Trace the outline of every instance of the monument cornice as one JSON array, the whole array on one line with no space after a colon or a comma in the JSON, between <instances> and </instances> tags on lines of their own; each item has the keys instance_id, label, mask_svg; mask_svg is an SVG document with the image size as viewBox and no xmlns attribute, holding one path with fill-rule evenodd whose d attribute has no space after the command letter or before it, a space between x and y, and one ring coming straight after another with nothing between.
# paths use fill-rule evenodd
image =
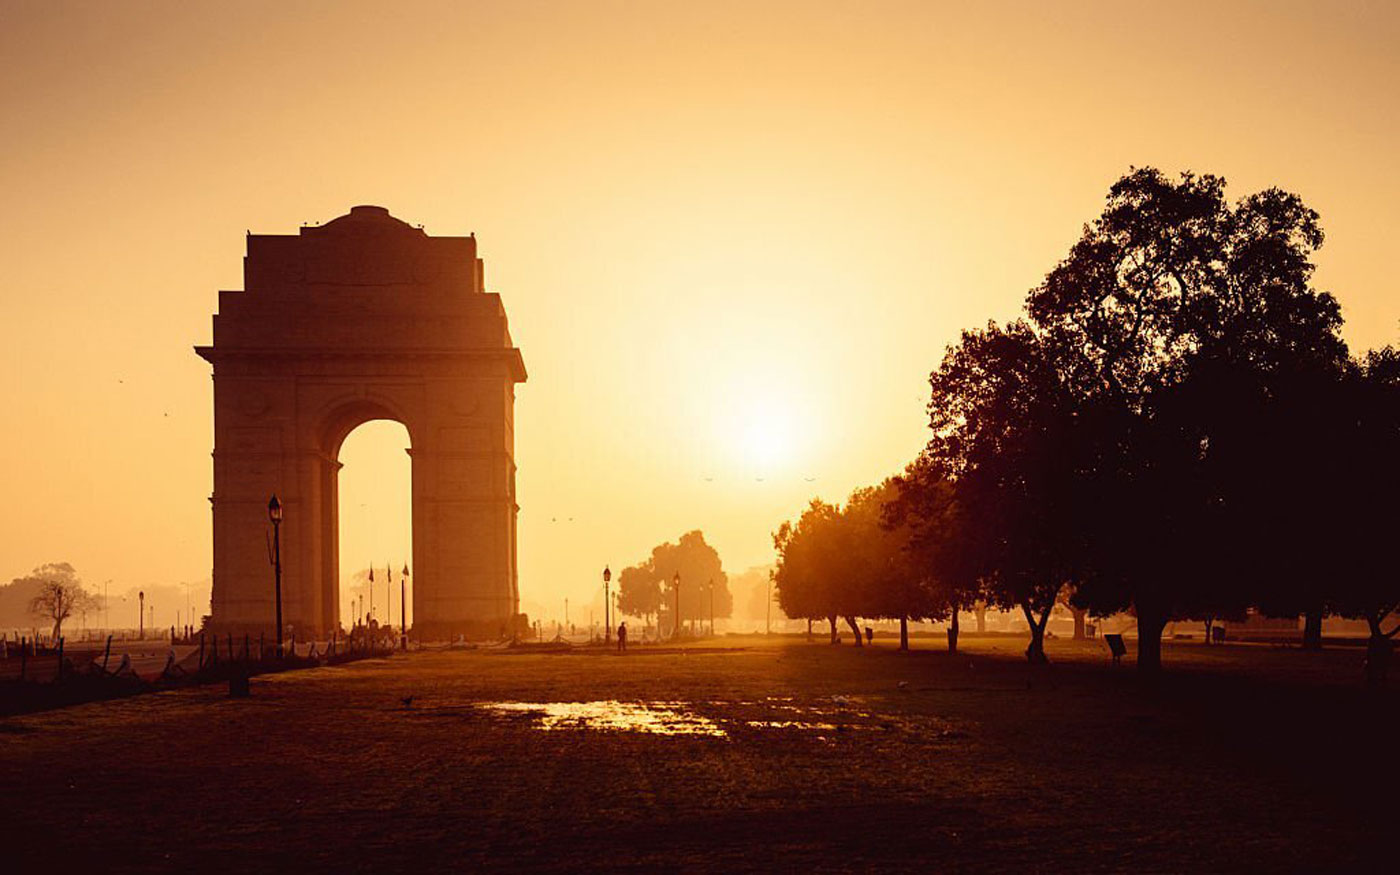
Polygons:
<instances>
[{"instance_id":1,"label":"monument cornice","mask_svg":"<svg viewBox=\"0 0 1400 875\"><path fill-rule=\"evenodd\" d=\"M222 362L241 361L352 360L356 361L377 360L402 361L406 359L434 361L502 361L509 366L513 382L524 383L528 376L520 350L516 348L466 350L447 348L410 348L406 349L386 348L377 350L304 347L247 347L197 346L193 349L202 358L216 366Z\"/></svg>"}]
</instances>

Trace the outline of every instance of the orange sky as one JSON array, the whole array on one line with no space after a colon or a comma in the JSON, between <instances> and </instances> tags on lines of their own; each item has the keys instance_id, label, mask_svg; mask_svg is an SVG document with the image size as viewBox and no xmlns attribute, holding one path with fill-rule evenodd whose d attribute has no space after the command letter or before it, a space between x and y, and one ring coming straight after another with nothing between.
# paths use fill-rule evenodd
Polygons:
<instances>
[{"instance_id":1,"label":"orange sky","mask_svg":"<svg viewBox=\"0 0 1400 875\"><path fill-rule=\"evenodd\" d=\"M521 593L555 612L563 596L586 605L604 562L623 566L687 529L702 528L733 571L771 560L770 532L815 493L833 499L895 471L924 443L925 375L960 328L1007 316L1097 213L1108 185L1132 163L1222 173L1236 195L1274 183L1298 192L1321 213L1329 236L1317 277L1342 300L1354 348L1400 341L1400 305L1391 278L1400 184L1395 172L1400 6L1377 3L845 3L457 3L0 3L0 363L7 427L0 431L0 580L50 561L71 561L88 581L126 587L209 576L212 407L209 368L190 349L209 340L217 290L240 288L244 230L283 234L372 202L436 235L477 234L490 288L502 294L531 375L516 402ZM346 443L343 487L346 563L402 561L408 549L406 459L397 427L371 424Z\"/></svg>"}]
</instances>

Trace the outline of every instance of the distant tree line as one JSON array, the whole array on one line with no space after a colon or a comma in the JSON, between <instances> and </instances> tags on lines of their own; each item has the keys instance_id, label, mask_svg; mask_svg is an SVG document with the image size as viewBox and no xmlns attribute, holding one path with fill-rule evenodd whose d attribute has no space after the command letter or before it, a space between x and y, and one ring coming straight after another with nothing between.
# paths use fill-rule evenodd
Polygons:
<instances>
[{"instance_id":1,"label":"distant tree line","mask_svg":"<svg viewBox=\"0 0 1400 875\"><path fill-rule=\"evenodd\" d=\"M1305 645L1321 647L1321 620L1328 612L1365 620L1370 630L1367 666L1373 680L1383 680L1396 629L1384 625L1400 605L1400 582L1393 544L1400 521L1400 354L1391 346L1354 357L1341 338L1342 315L1334 297L1313 287L1313 254L1324 242L1318 215L1295 195L1272 188L1229 203L1223 178L1188 173L1175 180L1148 168L1133 170L1111 187L1105 209L1040 285L1030 291L1021 318L964 332L930 376L930 442L900 476L854 494L843 508L815 500L801 517L776 531L778 599L789 616L828 619L835 637L836 618L956 619L956 610L983 603L1022 611L1030 626L1029 660L1044 661L1044 630L1057 601L1100 616L1130 610L1137 618L1139 671L1160 671L1162 631L1170 620L1236 617L1252 606L1274 616L1305 616Z\"/></svg>"}]
</instances>

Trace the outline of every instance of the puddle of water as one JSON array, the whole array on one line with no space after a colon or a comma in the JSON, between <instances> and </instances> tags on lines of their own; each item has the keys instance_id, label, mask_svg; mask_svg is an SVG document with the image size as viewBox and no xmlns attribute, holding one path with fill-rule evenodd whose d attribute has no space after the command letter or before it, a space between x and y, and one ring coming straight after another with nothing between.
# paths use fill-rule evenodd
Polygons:
<instances>
[{"instance_id":1,"label":"puddle of water","mask_svg":"<svg viewBox=\"0 0 1400 875\"><path fill-rule=\"evenodd\" d=\"M836 724L785 720L776 720L774 721L746 721L745 725L751 728L764 729L827 731L837 730Z\"/></svg>"},{"instance_id":2,"label":"puddle of water","mask_svg":"<svg viewBox=\"0 0 1400 875\"><path fill-rule=\"evenodd\" d=\"M638 732L651 734L726 737L727 733L715 722L685 710L679 703L633 703L605 700L606 701L530 703L522 702L502 702L486 703L481 706L500 715L524 714L538 717L538 728L547 731L577 729Z\"/></svg>"},{"instance_id":3,"label":"puddle of water","mask_svg":"<svg viewBox=\"0 0 1400 875\"><path fill-rule=\"evenodd\" d=\"M760 709L758 713L708 717L695 713L692 703L681 701L626 702L611 700L576 702L485 702L474 706L499 717L528 720L530 727L545 731L582 730L633 732L660 735L729 738L731 730L750 730L819 733L816 740L832 743L827 733L845 733L852 730L902 731L937 739L967 738L966 732L937 717L901 718L879 715L851 699L815 707L790 704L793 699L773 697L767 700L707 703L712 706Z\"/></svg>"}]
</instances>

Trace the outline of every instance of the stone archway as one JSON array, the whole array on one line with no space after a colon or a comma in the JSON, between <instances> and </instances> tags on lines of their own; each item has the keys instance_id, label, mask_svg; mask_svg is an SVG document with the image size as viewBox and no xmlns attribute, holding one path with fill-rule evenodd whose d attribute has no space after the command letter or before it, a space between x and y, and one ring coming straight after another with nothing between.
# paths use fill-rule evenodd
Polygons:
<instances>
[{"instance_id":1,"label":"stone archway","mask_svg":"<svg viewBox=\"0 0 1400 875\"><path fill-rule=\"evenodd\" d=\"M375 207L362 206L322 226L303 227L298 235L248 235L243 291L221 291L213 344L195 350L213 365L215 424L213 516L214 548L212 624L217 631L273 633L273 594L266 546L268 498L275 492L283 502L283 615L300 637L327 634L338 625L338 452L347 434L366 421L389 418L403 424L411 437L414 634L422 638L489 637L510 633L518 607L513 409L515 384L526 379L523 360L512 344L500 296L486 292L474 237L431 237Z\"/></svg>"}]
</instances>

